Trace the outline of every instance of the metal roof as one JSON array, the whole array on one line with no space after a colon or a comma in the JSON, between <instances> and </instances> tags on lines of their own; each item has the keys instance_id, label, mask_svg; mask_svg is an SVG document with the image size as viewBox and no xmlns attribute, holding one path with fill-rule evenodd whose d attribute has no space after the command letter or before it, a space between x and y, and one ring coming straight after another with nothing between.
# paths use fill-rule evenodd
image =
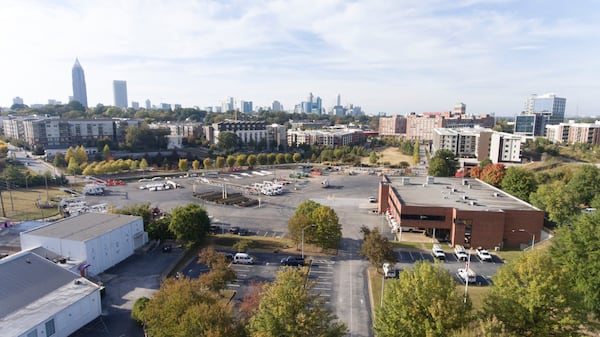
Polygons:
<instances>
[{"instance_id":1,"label":"metal roof","mask_svg":"<svg viewBox=\"0 0 600 337\"><path fill-rule=\"evenodd\" d=\"M87 241L142 218L137 216L133 216L116 214L90 213L84 213L84 214L60 220L45 226L25 232L25 234L46 237L65 239L77 241Z\"/></svg>"},{"instance_id":2,"label":"metal roof","mask_svg":"<svg viewBox=\"0 0 600 337\"><path fill-rule=\"evenodd\" d=\"M54 263L31 252L23 252L0 260L0 304L0 318L20 309L40 298L45 296L68 283L72 282L80 277L80 276L61 267L54 264Z\"/></svg>"}]
</instances>

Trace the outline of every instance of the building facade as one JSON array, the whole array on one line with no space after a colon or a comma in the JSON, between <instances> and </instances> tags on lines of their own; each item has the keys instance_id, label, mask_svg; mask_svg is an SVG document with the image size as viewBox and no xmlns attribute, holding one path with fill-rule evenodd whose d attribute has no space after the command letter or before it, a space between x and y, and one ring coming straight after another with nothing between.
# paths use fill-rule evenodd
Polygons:
<instances>
[{"instance_id":1,"label":"building facade","mask_svg":"<svg viewBox=\"0 0 600 337\"><path fill-rule=\"evenodd\" d=\"M128 106L127 83L126 81L120 80L114 80L113 83L114 104L116 107L125 108L125 110Z\"/></svg>"},{"instance_id":2,"label":"building facade","mask_svg":"<svg viewBox=\"0 0 600 337\"><path fill-rule=\"evenodd\" d=\"M72 69L72 80L73 96L73 100L78 101L85 107L88 107L87 97L87 93L85 77L84 71L79 62L77 57L75 63Z\"/></svg>"},{"instance_id":3,"label":"building facade","mask_svg":"<svg viewBox=\"0 0 600 337\"><path fill-rule=\"evenodd\" d=\"M318 145L332 148L336 146L342 146L356 144L360 144L364 142L366 138L362 130L356 129L346 129L342 130L338 129L333 129L331 130L325 129L323 130L288 130L287 135L287 142L288 146L293 147L306 144L307 145Z\"/></svg>"},{"instance_id":4,"label":"building facade","mask_svg":"<svg viewBox=\"0 0 600 337\"><path fill-rule=\"evenodd\" d=\"M560 123L557 125L546 125L546 136L552 143L573 144L586 144L595 145L600 144L600 121L596 121L593 123L577 123L573 121L569 121L568 123Z\"/></svg>"},{"instance_id":5,"label":"building facade","mask_svg":"<svg viewBox=\"0 0 600 337\"><path fill-rule=\"evenodd\" d=\"M521 137L511 134L498 132L485 128L435 128L433 134L432 149L432 153L442 150L448 150L455 154L460 158L475 158L479 162L489 158L494 163L521 163Z\"/></svg>"},{"instance_id":6,"label":"building facade","mask_svg":"<svg viewBox=\"0 0 600 337\"><path fill-rule=\"evenodd\" d=\"M404 116L397 115L389 117L383 117L379 118L379 136L397 136L401 134L406 134L407 119Z\"/></svg>"},{"instance_id":7,"label":"building facade","mask_svg":"<svg viewBox=\"0 0 600 337\"><path fill-rule=\"evenodd\" d=\"M563 122L566 108L566 98L562 98L558 97L554 94L548 94L538 95L534 94L527 98L525 105L525 110L520 114L516 116L515 120L514 133L520 135L537 137L546 135L546 125L557 125Z\"/></svg>"}]
</instances>

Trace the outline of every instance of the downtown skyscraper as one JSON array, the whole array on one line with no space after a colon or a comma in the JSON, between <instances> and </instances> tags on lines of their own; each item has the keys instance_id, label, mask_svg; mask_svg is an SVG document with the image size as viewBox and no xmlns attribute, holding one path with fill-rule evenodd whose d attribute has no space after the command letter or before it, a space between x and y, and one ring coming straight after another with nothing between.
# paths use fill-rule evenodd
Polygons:
<instances>
[{"instance_id":1,"label":"downtown skyscraper","mask_svg":"<svg viewBox=\"0 0 600 337\"><path fill-rule=\"evenodd\" d=\"M127 108L128 106L127 86L127 82L126 81L118 80L113 80L114 105L117 107L123 108Z\"/></svg>"},{"instance_id":2,"label":"downtown skyscraper","mask_svg":"<svg viewBox=\"0 0 600 337\"><path fill-rule=\"evenodd\" d=\"M75 63L72 69L72 78L73 96L73 100L78 101L85 107L88 108L87 98L87 94L85 78L84 71L79 62L77 57Z\"/></svg>"}]
</instances>

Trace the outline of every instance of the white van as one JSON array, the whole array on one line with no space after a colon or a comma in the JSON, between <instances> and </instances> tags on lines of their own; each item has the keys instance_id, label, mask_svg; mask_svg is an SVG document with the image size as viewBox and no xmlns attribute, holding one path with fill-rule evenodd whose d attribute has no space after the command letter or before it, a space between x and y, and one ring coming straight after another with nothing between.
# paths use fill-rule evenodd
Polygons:
<instances>
[{"instance_id":1,"label":"white van","mask_svg":"<svg viewBox=\"0 0 600 337\"><path fill-rule=\"evenodd\" d=\"M254 264L254 258L246 253L237 253L234 255L233 262L235 264Z\"/></svg>"}]
</instances>

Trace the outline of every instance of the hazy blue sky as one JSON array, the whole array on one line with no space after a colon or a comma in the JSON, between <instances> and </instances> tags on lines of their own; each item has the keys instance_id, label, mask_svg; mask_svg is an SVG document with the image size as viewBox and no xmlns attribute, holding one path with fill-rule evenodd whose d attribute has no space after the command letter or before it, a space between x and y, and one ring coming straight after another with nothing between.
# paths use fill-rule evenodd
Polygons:
<instances>
[{"instance_id":1,"label":"hazy blue sky","mask_svg":"<svg viewBox=\"0 0 600 337\"><path fill-rule=\"evenodd\" d=\"M95 1L0 0L0 106L10 106L14 96L23 96L26 104L45 103L51 98L66 102L71 92L71 68L77 56L85 71L89 104L113 105L112 79L127 80L129 100L177 103L187 106L215 106L231 95L238 100L252 100L255 106L266 106L279 99L287 110L306 98L309 92L322 97L325 108L333 105L337 94L342 94L342 103L360 105L368 113L399 113L450 110L455 102L466 102L468 112L513 115L521 110L528 94L552 92L567 99L567 115L600 114L600 1L421 0L409 1L392 0L370 1L365 0L273 1L232 0L228 1L157 0Z\"/></svg>"}]
</instances>

